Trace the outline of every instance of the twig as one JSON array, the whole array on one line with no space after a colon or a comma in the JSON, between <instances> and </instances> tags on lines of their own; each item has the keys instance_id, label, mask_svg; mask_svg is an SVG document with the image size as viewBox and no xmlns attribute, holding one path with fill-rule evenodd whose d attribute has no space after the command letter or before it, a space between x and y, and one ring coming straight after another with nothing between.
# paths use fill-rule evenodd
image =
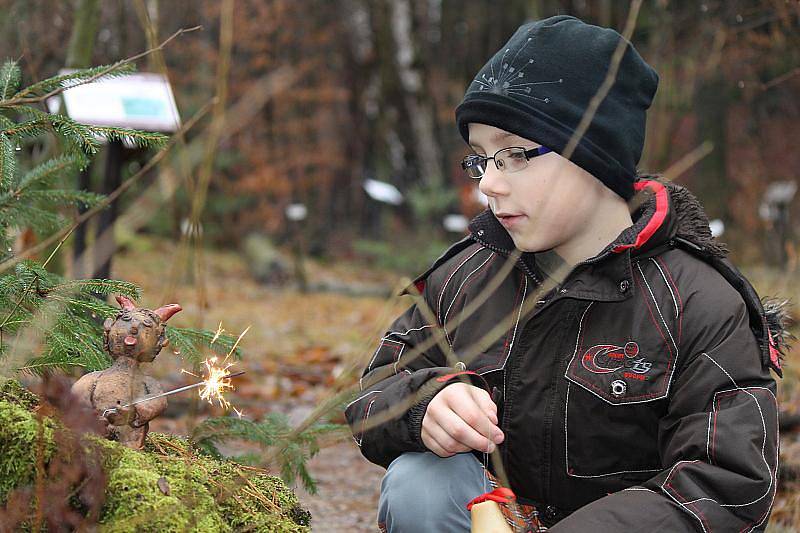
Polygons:
<instances>
[{"instance_id":1,"label":"twig","mask_svg":"<svg viewBox=\"0 0 800 533\"><path fill-rule=\"evenodd\" d=\"M27 98L19 96L6 100L0 100L0 108L5 107L9 107L40 102L74 87L90 83L107 74L125 65L133 62L149 54L162 49L171 41L183 33L188 33L202 28L202 25L189 28L181 28L174 33L159 45L134 56L116 62L105 69L88 78L65 87L59 87L41 96ZM20 94L26 94L23 90Z\"/></svg>"},{"instance_id":2,"label":"twig","mask_svg":"<svg viewBox=\"0 0 800 533\"><path fill-rule=\"evenodd\" d=\"M665 180L669 181L673 181L713 151L714 145L709 141L704 141L702 144L684 156L679 160L666 169L662 175Z\"/></svg>"},{"instance_id":3,"label":"twig","mask_svg":"<svg viewBox=\"0 0 800 533\"><path fill-rule=\"evenodd\" d=\"M798 67L773 79L761 84L761 89L766 90L787 80L795 76L800 75L800 67Z\"/></svg>"}]
</instances>

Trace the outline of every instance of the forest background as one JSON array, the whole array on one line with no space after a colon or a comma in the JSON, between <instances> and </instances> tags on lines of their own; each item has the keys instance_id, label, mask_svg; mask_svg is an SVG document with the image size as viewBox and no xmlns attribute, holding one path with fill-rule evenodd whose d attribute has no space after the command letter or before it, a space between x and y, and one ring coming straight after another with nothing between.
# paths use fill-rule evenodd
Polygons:
<instances>
[{"instance_id":1,"label":"forest background","mask_svg":"<svg viewBox=\"0 0 800 533\"><path fill-rule=\"evenodd\" d=\"M147 300L178 298L187 309L185 324L214 328L223 318L230 333L255 322L255 332L243 341L247 361L272 379L268 388L258 376L244 381L239 402L254 412L287 407L278 400L289 395L311 406L321 394L353 383L352 370L365 363L361 347L370 345L402 302L384 303L401 277L415 275L461 234L442 224L447 215L473 216L483 208L474 183L465 178L458 162L468 152L454 125L454 111L468 83L490 54L503 44L522 21L564 13L622 31L629 12L629 2L564 0L451 1L447 0L332 0L326 1L108 0L104 1L0 0L0 51L19 62L26 85L53 75L64 67L108 64L153 48L181 28L201 27L178 37L138 62L138 69L167 75L184 121L218 96L210 127L190 129L173 157L150 173L150 178L131 187L115 204L121 218L96 220L99 231L114 225L115 257L105 273L140 284ZM647 141L639 168L644 172L675 171L675 181L695 192L712 218L721 221L733 257L765 295L798 297L797 237L800 205L796 197L779 211L764 202L770 184L796 182L800 173L797 126L800 115L800 4L795 0L742 0L697 2L643 1L631 40L661 77L658 92L648 117ZM152 153L128 148L119 155L103 149L83 180L94 191L107 191L108 157L122 157L122 182L139 171ZM341 515L342 527L369 527L379 468L366 475L372 491L359 509L346 502L338 509L361 516L354 522ZM365 192L365 179L393 184L404 198L397 205L378 202ZM68 251L92 244L91 233L83 245L69 239L54 266L69 276L79 273ZM798 411L796 374L791 370L780 391L788 414ZM800 497L789 491L777 514L800 525ZM161 429L182 433L195 423L174 413ZM353 462L361 460L344 436L328 444ZM32 162L53 147L35 143L21 147ZM289 220L287 206L305 204L308 216L300 223ZM259 269L265 258L285 258L283 271ZM178 363L170 362L161 372L165 380L175 379ZM321 513L332 512L328 502L306 500ZM783 444L788 453L799 448L791 434ZM320 480L336 468L319 463ZM226 48L223 27L234 29Z\"/></svg>"}]
</instances>

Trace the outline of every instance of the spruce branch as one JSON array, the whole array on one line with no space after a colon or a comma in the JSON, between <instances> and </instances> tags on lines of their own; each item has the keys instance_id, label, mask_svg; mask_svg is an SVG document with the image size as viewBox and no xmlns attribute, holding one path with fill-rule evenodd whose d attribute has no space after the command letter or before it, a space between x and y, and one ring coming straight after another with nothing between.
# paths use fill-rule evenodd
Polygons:
<instances>
[{"instance_id":1,"label":"spruce branch","mask_svg":"<svg viewBox=\"0 0 800 533\"><path fill-rule=\"evenodd\" d=\"M39 185L48 185L59 176L64 175L70 175L70 173L84 169L89 162L87 158L80 154L75 154L71 155L61 155L48 160L38 165L29 171L23 176L15 189L3 195L12 197L17 196L22 193L28 188Z\"/></svg>"},{"instance_id":2,"label":"spruce branch","mask_svg":"<svg viewBox=\"0 0 800 533\"><path fill-rule=\"evenodd\" d=\"M217 99L213 97L188 121L175 133L159 152L154 155L143 167L95 206L81 215L75 218L72 225L55 233L34 246L21 252L14 257L0 263L0 272L7 270L21 261L45 249L61 238L61 244L81 224L95 215L110 204L118 197L145 175L164 158L171 148L209 111Z\"/></svg>"},{"instance_id":3,"label":"spruce branch","mask_svg":"<svg viewBox=\"0 0 800 533\"><path fill-rule=\"evenodd\" d=\"M294 433L285 414L281 413L269 413L259 422L250 421L242 418L226 417L207 419L193 429L190 439L198 448L217 458L224 457L217 446L229 440L242 440L255 443L264 448L270 448L281 444L281 453L277 456L283 480L288 483L292 483L299 477L305 488L312 494L316 494L316 484L306 468L307 461L315 456L320 450L318 439L327 434L342 431L344 426L338 424L320 423L309 427L300 433Z\"/></svg>"},{"instance_id":4,"label":"spruce branch","mask_svg":"<svg viewBox=\"0 0 800 533\"><path fill-rule=\"evenodd\" d=\"M227 334L219 335L214 341L215 333L213 332L191 328L182 328L167 326L165 333L171 344L177 349L180 354L188 360L194 363L202 362L204 358L197 346L206 346L219 355L226 355L230 353L237 359L241 359L241 348L233 349L237 339Z\"/></svg>"},{"instance_id":5,"label":"spruce branch","mask_svg":"<svg viewBox=\"0 0 800 533\"><path fill-rule=\"evenodd\" d=\"M178 30L158 46L120 61L101 69L100 71L67 87L59 86L44 94L36 96L25 96L8 98L4 96L0 103L0 108L4 108L13 107L41 102L66 90L73 87L93 82L114 71L125 65L129 64L158 50L162 50L166 45L181 34L191 32L200 29L201 25L189 28L182 28Z\"/></svg>"},{"instance_id":6,"label":"spruce branch","mask_svg":"<svg viewBox=\"0 0 800 533\"><path fill-rule=\"evenodd\" d=\"M162 133L141 131L125 128L117 127L95 126L90 126L90 130L96 134L110 140L122 141L130 143L140 148L157 147L162 147L167 143L168 137Z\"/></svg>"},{"instance_id":7,"label":"spruce branch","mask_svg":"<svg viewBox=\"0 0 800 533\"><path fill-rule=\"evenodd\" d=\"M6 99L17 90L21 81L21 72L17 62L10 60L6 60L0 69L0 98Z\"/></svg>"},{"instance_id":8,"label":"spruce branch","mask_svg":"<svg viewBox=\"0 0 800 533\"><path fill-rule=\"evenodd\" d=\"M56 189L58 190L32 190L18 196L18 197L34 201L39 201L62 205L77 205L86 207L90 207L96 205L103 200L103 196L99 194L85 191Z\"/></svg>"},{"instance_id":9,"label":"spruce branch","mask_svg":"<svg viewBox=\"0 0 800 533\"><path fill-rule=\"evenodd\" d=\"M12 95L16 98L20 98L32 96L40 96L61 87L67 89L76 85L68 82L87 80L93 76L100 75L92 81L95 81L116 78L128 75L136 72L136 66L132 63L120 64L104 65L75 71L51 77L36 83Z\"/></svg>"},{"instance_id":10,"label":"spruce branch","mask_svg":"<svg viewBox=\"0 0 800 533\"><path fill-rule=\"evenodd\" d=\"M13 182L16 166L16 159L14 153L15 148L13 142L4 134L0 132L0 187L4 187Z\"/></svg>"},{"instance_id":11,"label":"spruce branch","mask_svg":"<svg viewBox=\"0 0 800 533\"><path fill-rule=\"evenodd\" d=\"M119 280L91 279L82 279L78 280L70 280L59 284L52 288L51 291L58 294L67 294L77 292L88 295L93 294L118 294L126 296L132 299L137 300L141 298L141 288L137 285L130 282ZM108 306L116 312L116 308Z\"/></svg>"},{"instance_id":12,"label":"spruce branch","mask_svg":"<svg viewBox=\"0 0 800 533\"><path fill-rule=\"evenodd\" d=\"M20 123L14 124L12 126L3 128L0 132L10 138L27 138L39 136L47 131L47 125L49 121L40 119L36 119Z\"/></svg>"}]
</instances>

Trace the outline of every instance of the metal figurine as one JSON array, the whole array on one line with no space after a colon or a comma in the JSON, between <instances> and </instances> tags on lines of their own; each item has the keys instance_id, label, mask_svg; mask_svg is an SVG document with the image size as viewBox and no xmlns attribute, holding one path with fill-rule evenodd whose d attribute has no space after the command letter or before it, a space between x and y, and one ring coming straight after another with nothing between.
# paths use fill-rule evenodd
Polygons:
<instances>
[{"instance_id":1,"label":"metal figurine","mask_svg":"<svg viewBox=\"0 0 800 533\"><path fill-rule=\"evenodd\" d=\"M84 375L72 386L72 392L83 404L92 408L106 424L107 438L118 441L131 448L142 449L149 427L149 421L158 416L166 409L167 401L160 384L153 378L143 373L139 364L152 362L158 354L169 342L165 335L165 323L169 318L183 309L177 304L167 304L155 310L137 308L129 298L117 295L116 299L122 308L115 318L108 318L104 323L104 347L114 361L110 368ZM158 397L138 401L151 396Z\"/></svg>"}]
</instances>

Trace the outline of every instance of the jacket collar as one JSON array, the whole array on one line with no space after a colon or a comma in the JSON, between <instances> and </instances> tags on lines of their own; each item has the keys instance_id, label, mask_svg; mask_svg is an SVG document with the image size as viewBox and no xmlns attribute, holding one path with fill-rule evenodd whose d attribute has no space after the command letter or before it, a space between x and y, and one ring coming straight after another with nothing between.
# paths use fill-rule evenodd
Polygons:
<instances>
[{"instance_id":1,"label":"jacket collar","mask_svg":"<svg viewBox=\"0 0 800 533\"><path fill-rule=\"evenodd\" d=\"M640 176L633 185L638 194L632 200L640 204L632 212L633 224L621 232L619 236L595 256L575 266L560 286L564 287L572 297L609 301L625 300L632 291L632 261L645 255L658 253L666 246L672 246L675 239L682 239L690 245L701 247L713 255L724 256L728 251L712 237L707 218L696 198L686 189L656 176ZM515 247L511 237L488 209L475 217L469 225L470 235L473 240L507 257ZM524 252L516 265L539 284L546 278L541 263L541 253Z\"/></svg>"},{"instance_id":2,"label":"jacket collar","mask_svg":"<svg viewBox=\"0 0 800 533\"><path fill-rule=\"evenodd\" d=\"M633 201L639 203L632 213L633 224L627 228L599 254L575 266L560 286L572 297L606 301L620 301L631 296L633 262L659 253L667 248L679 246L711 265L740 293L748 310L750 326L757 338L762 352L762 363L782 376L781 361L795 337L787 330L790 315L788 301L772 298L761 298L749 282L727 258L728 248L712 236L707 216L697 199L690 191L659 176L640 176L633 185L637 193ZM469 227L470 239L507 256L514 248L513 240L488 209L475 217ZM537 253L522 253L517 266L540 283L545 274L537 263Z\"/></svg>"}]
</instances>

